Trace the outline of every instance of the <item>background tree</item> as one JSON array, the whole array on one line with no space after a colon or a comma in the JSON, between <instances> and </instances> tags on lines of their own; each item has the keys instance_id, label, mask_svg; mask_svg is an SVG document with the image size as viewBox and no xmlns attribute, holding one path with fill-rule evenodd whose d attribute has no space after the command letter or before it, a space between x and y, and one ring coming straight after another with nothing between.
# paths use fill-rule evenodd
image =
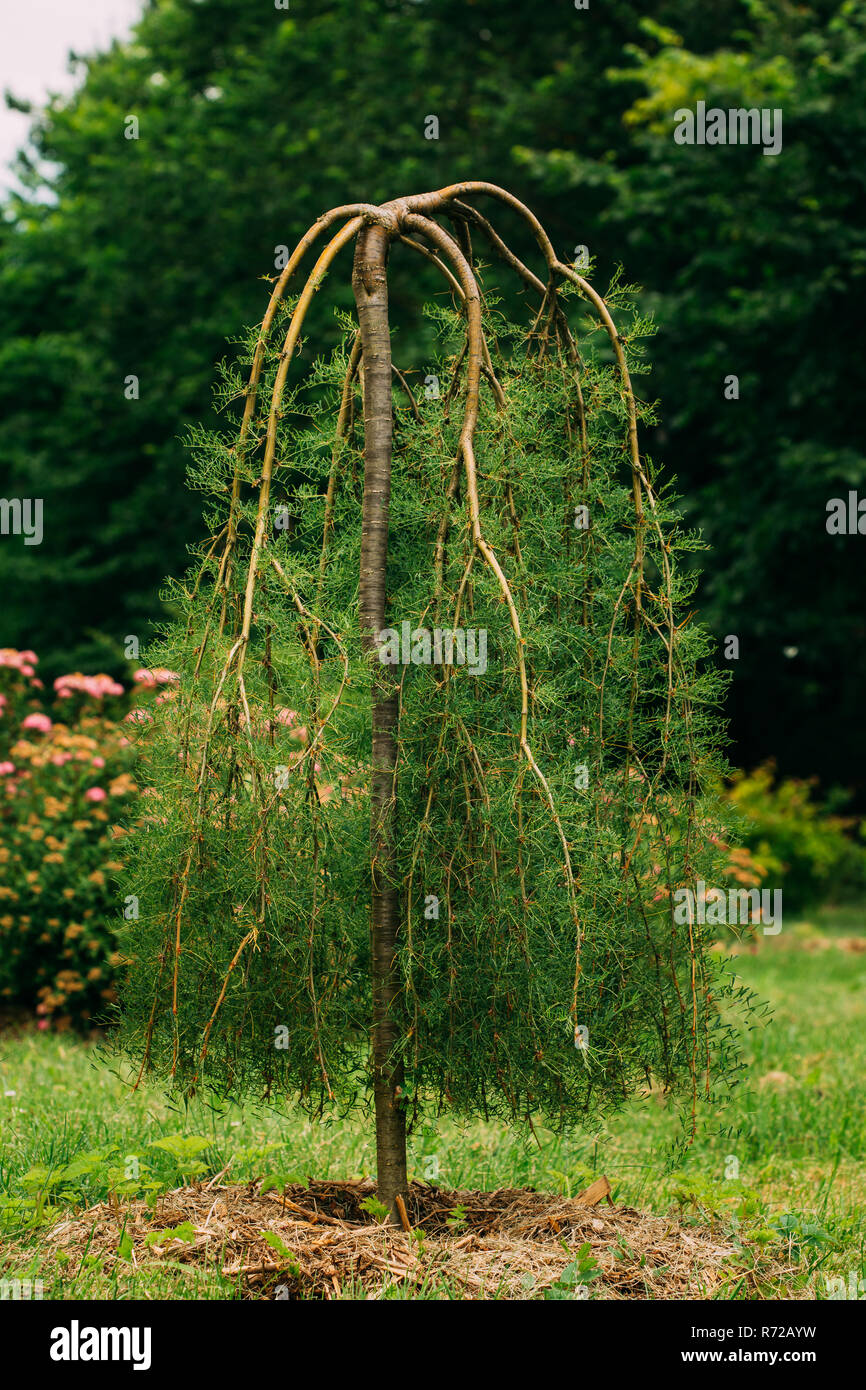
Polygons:
<instances>
[{"instance_id":1,"label":"background tree","mask_svg":"<svg viewBox=\"0 0 866 1390\"><path fill-rule=\"evenodd\" d=\"M601 162L578 149L523 151L527 166L561 200L590 183L602 196L600 236L652 288L645 301L663 326L655 354L655 380L666 409L659 445L686 494L689 517L699 522L719 559L702 590L703 614L719 640L734 632L741 642L730 704L738 758L748 763L776 753L783 770L820 772L827 781L849 785L866 752L860 707L866 671L866 629L857 580L857 539L826 533L828 499L866 493L866 469L858 407L866 383L863 355L851 352L863 314L866 255L866 117L858 94L866 77L866 17L858 4L748 3L718 49L687 41L677 20L672 30L648 19L609 79L630 94L637 78L643 90L623 111L626 136L614 158ZM702 100L717 107L769 107L783 110L783 151L765 158L752 146L674 146L671 137L673 112ZM724 400L725 380L731 372L739 378L739 400Z\"/></svg>"},{"instance_id":2,"label":"background tree","mask_svg":"<svg viewBox=\"0 0 866 1390\"><path fill-rule=\"evenodd\" d=\"M249 380L226 368L219 403L245 402L239 430L197 431L193 485L208 495L209 534L194 572L171 595L184 616L148 658L180 675L179 696L164 698L144 735L143 768L151 812L136 834L134 890L142 915L121 934L129 965L119 1041L128 1054L184 1092L292 1094L312 1111L374 1095L379 1197L393 1216L408 1199L405 1128L427 1107L564 1126L619 1106L644 1083L681 1095L691 1134L698 1109L736 1074L730 975L710 948L718 927L678 908L676 890L720 874L717 802L720 678L705 667L710 643L687 609L696 581L676 563L697 546L637 440L639 410L631 384L649 324L633 313L619 330L592 284L556 254L547 233L521 202L493 184L466 182L383 205L351 204L320 217L299 242L275 288L263 324L245 340ZM441 358L420 396L391 358L387 257L398 250L436 268L452 301L429 309L441 329ZM309 310L338 254L354 241L358 328L342 315L344 344L299 379L293 369ZM528 330L514 327L479 281L477 241L501 258L535 302ZM514 254L468 197L503 205L526 224L541 254L541 277ZM313 248L319 255L299 294L287 297L291 278ZM364 446L354 433L362 381Z\"/></svg>"},{"instance_id":3,"label":"background tree","mask_svg":"<svg viewBox=\"0 0 866 1390\"><path fill-rule=\"evenodd\" d=\"M184 429L208 415L210 371L235 325L260 318L266 301L248 266L273 267L275 252L326 204L342 202L360 184L378 201L400 187L435 187L470 174L505 180L540 213L559 247L572 248L591 224L600 243L589 248L605 281L619 262L640 266L646 304L663 319L649 394L664 404L665 436L658 442L688 497L689 516L714 541L717 564L700 600L715 637L741 636L731 708L737 760L751 764L773 753L784 772L861 783L863 639L855 540L825 535L826 499L863 486L864 458L857 417L860 360L850 349L862 317L864 20L849 0L723 0L711 8L688 0L660 0L648 22L643 5L614 0L581 13L568 4L547 6L542 20L518 0L324 0L279 11L252 0L162 0L147 7L131 42L80 61L81 87L37 119L24 196L9 198L0 239L0 459L2 496L44 496L50 539L40 548L0 544L7 643L41 649L49 676L73 666L122 670L122 639L160 616L157 589L166 571L177 572L198 526L198 499L178 496ZM784 152L774 160L749 147L702 150L672 144L673 111L697 101L784 107ZM432 348L400 268L391 287L392 310L416 361ZM315 325L307 341L310 357L335 343L331 324ZM523 229L506 212L503 225L525 256L531 250ZM739 375L740 402L722 397L727 373ZM139 115L140 139L122 138L129 113ZM439 117L439 140L423 138L429 113ZM124 398L128 375L139 376L139 400Z\"/></svg>"}]
</instances>

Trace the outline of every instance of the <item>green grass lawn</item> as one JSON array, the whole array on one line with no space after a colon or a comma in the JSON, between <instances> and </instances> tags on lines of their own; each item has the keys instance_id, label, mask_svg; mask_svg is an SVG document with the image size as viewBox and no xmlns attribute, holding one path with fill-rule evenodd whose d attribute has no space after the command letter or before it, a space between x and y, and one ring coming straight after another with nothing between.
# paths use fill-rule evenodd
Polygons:
<instances>
[{"instance_id":1,"label":"green grass lawn","mask_svg":"<svg viewBox=\"0 0 866 1390\"><path fill-rule=\"evenodd\" d=\"M772 1005L773 1017L746 1035L748 1067L734 1106L710 1120L738 1131L734 1136L702 1135L671 1172L664 1155L678 1132L677 1120L663 1099L652 1095L589 1133L525 1138L496 1123L459 1126L446 1118L412 1137L411 1175L449 1187L485 1188L526 1186L573 1195L601 1172L611 1180L615 1201L663 1213L673 1210L696 1222L715 1222L727 1236L738 1231L793 1262L796 1272L786 1290L767 1285L763 1295L776 1298L790 1291L825 1298L827 1276L866 1279L866 1027L866 953L850 948L863 938L863 915L825 912L737 955L733 967L744 983ZM345 1178L374 1173L372 1128L363 1116L344 1122L311 1123L295 1113L234 1107L218 1113L200 1101L179 1109L153 1087L131 1094L93 1045L35 1031L0 1039L0 1264L20 1276L43 1277L45 1297L236 1297L237 1291L220 1275L177 1265L106 1278L96 1261L67 1269L45 1259L44 1230L58 1217L108 1197L164 1191L188 1179L227 1170L225 1182L269 1174ZM735 1278L725 1296L746 1296Z\"/></svg>"}]
</instances>

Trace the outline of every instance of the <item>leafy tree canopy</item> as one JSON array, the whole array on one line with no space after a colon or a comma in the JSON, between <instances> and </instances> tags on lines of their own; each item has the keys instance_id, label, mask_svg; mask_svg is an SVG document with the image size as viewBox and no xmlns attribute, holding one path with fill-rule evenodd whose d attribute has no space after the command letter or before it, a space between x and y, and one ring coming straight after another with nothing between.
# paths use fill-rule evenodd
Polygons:
<instances>
[{"instance_id":1,"label":"leafy tree canopy","mask_svg":"<svg viewBox=\"0 0 866 1390\"><path fill-rule=\"evenodd\" d=\"M197 527L199 501L178 494L184 428L207 415L209 375L235 325L262 315L265 289L253 276L327 204L392 196L396 187L437 187L465 175L504 179L540 212L562 254L586 242L605 276L620 259L639 276L664 325L648 390L664 406L664 448L691 512L716 546L717 562L701 598L716 637L738 633L742 649L733 690L734 730L742 760L778 753L782 768L848 782L864 751L859 705L865 649L854 540L825 534L825 501L864 486L864 458L857 418L863 362L856 350L864 259L864 19L849 0L735 0L659 3L648 22L642 5L616 0L581 13L564 4L533 10L516 0L299 1L286 12L249 0L161 0L148 6L131 42L79 62L83 82L72 100L54 102L34 126L34 151L50 169L22 160L25 194L10 198L0 233L0 404L3 495L44 497L46 540L34 548L6 536L0 549L8 643L51 650L57 666L117 667L125 634L146 636L162 576L178 569ZM784 108L784 149L775 159L749 146L711 149L673 144L672 111L699 101ZM413 357L432 348L399 275L391 288L396 320ZM739 375L740 400L722 399L728 373ZM326 331L306 345L309 356L337 341ZM439 140L423 136L429 114L439 119ZM129 115L139 119L139 139L123 138ZM128 377L138 377L138 400L124 396ZM824 737L828 714L838 736Z\"/></svg>"}]
</instances>

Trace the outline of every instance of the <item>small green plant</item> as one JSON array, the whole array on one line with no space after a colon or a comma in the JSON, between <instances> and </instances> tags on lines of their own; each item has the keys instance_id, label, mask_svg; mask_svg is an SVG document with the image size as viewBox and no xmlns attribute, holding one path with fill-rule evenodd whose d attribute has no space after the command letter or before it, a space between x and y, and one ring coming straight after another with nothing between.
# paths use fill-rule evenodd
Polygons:
<instances>
[{"instance_id":1,"label":"small green plant","mask_svg":"<svg viewBox=\"0 0 866 1390\"><path fill-rule=\"evenodd\" d=\"M277 1253L286 1264L292 1274L296 1276L300 1274L300 1267L295 1253L289 1249L278 1233L261 1229L261 1234L266 1244Z\"/></svg>"},{"instance_id":2,"label":"small green plant","mask_svg":"<svg viewBox=\"0 0 866 1390\"><path fill-rule=\"evenodd\" d=\"M200 1136L172 1135L151 1142L149 1147L168 1153L174 1160L178 1172L188 1183L207 1171L206 1165L199 1160L198 1156L210 1147L210 1141Z\"/></svg>"},{"instance_id":3,"label":"small green plant","mask_svg":"<svg viewBox=\"0 0 866 1390\"><path fill-rule=\"evenodd\" d=\"M458 1204L452 1210L446 1218L446 1224L451 1231L456 1232L463 1230L467 1223L467 1215L465 1206Z\"/></svg>"},{"instance_id":4,"label":"small green plant","mask_svg":"<svg viewBox=\"0 0 866 1390\"><path fill-rule=\"evenodd\" d=\"M794 1254L799 1256L802 1252L818 1250L834 1246L836 1241L829 1231L819 1222L801 1215L790 1213L784 1213L769 1221L769 1228L774 1234L776 1239L786 1240Z\"/></svg>"},{"instance_id":5,"label":"small green plant","mask_svg":"<svg viewBox=\"0 0 866 1390\"><path fill-rule=\"evenodd\" d=\"M145 1238L145 1245L149 1247L162 1246L175 1239L188 1244L194 1243L195 1231L190 1221L186 1221L172 1228L167 1228L157 1231L148 1232Z\"/></svg>"},{"instance_id":6,"label":"small green plant","mask_svg":"<svg viewBox=\"0 0 866 1390\"><path fill-rule=\"evenodd\" d=\"M284 1195L289 1186L305 1185L304 1179L296 1173L271 1172L263 1176L259 1188L260 1193L264 1194L273 1189Z\"/></svg>"},{"instance_id":7,"label":"small green plant","mask_svg":"<svg viewBox=\"0 0 866 1390\"><path fill-rule=\"evenodd\" d=\"M415 1246L418 1259L422 1259L426 1249L427 1233L422 1227L412 1227L407 1234L409 1241Z\"/></svg>"},{"instance_id":8,"label":"small green plant","mask_svg":"<svg viewBox=\"0 0 866 1390\"><path fill-rule=\"evenodd\" d=\"M371 1195L364 1199L360 1204L361 1209L373 1217L376 1221L383 1222L387 1220L389 1216L389 1208L377 1198Z\"/></svg>"},{"instance_id":9,"label":"small green plant","mask_svg":"<svg viewBox=\"0 0 866 1390\"><path fill-rule=\"evenodd\" d=\"M602 1274L591 1247L588 1242L580 1246L573 1261L563 1270L557 1281L545 1289L545 1300L560 1300L587 1297L589 1286Z\"/></svg>"},{"instance_id":10,"label":"small green plant","mask_svg":"<svg viewBox=\"0 0 866 1390\"><path fill-rule=\"evenodd\" d=\"M671 1194L679 1207L681 1217L687 1215L696 1221L701 1222L724 1219L735 1225L746 1219L752 1219L762 1211L762 1203L757 1193L738 1179L715 1179L702 1174L682 1172L674 1174L671 1180Z\"/></svg>"},{"instance_id":11,"label":"small green plant","mask_svg":"<svg viewBox=\"0 0 866 1390\"><path fill-rule=\"evenodd\" d=\"M578 1164L567 1172L551 1167L549 1171L550 1175L555 1181L555 1189L564 1195L569 1200L575 1195L590 1185L598 1175L588 1165Z\"/></svg>"}]
</instances>

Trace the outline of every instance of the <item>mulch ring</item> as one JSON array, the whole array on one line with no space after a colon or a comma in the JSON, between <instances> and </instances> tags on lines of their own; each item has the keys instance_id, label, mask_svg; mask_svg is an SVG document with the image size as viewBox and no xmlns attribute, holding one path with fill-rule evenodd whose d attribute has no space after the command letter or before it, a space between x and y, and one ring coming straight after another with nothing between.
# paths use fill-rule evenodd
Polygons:
<instances>
[{"instance_id":1,"label":"mulch ring","mask_svg":"<svg viewBox=\"0 0 866 1390\"><path fill-rule=\"evenodd\" d=\"M47 1232L48 1251L62 1251L73 1261L85 1254L101 1257L106 1275L118 1267L120 1237L126 1234L124 1269L164 1261L216 1266L254 1299L355 1296L379 1299L390 1284L406 1284L409 1291L447 1284L456 1297L527 1299L544 1294L573 1265L580 1247L588 1243L599 1270L588 1291L594 1299L675 1299L720 1296L744 1276L742 1258L736 1270L727 1261L741 1252L711 1229L611 1204L607 1179L601 1179L573 1200L528 1189L446 1191L414 1181L407 1205L412 1234L380 1223L360 1205L376 1192L372 1181L312 1181L262 1193L257 1185L196 1184L166 1193L150 1208L141 1200L116 1207L102 1202ZM789 1269L760 1258L762 1284L782 1284ZM189 1223L185 1239L167 1236L162 1244L152 1244L152 1234Z\"/></svg>"}]
</instances>

